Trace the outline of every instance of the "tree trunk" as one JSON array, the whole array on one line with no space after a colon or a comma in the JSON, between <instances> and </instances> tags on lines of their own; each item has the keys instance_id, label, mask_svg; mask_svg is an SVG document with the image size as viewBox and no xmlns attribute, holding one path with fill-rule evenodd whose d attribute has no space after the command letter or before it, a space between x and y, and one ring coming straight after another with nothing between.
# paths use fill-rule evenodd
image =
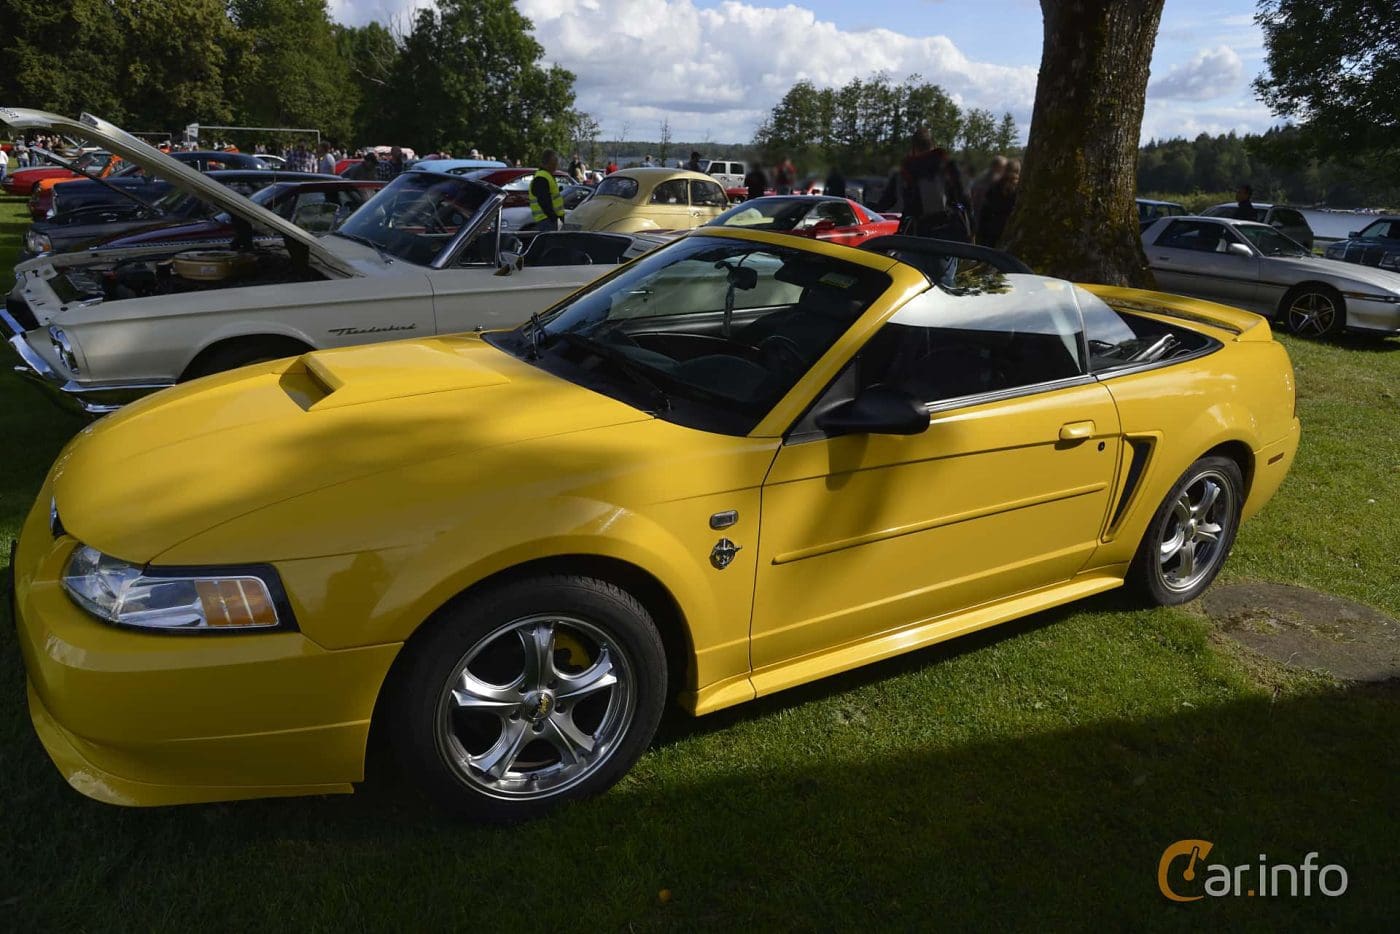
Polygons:
<instances>
[{"instance_id":1,"label":"tree trunk","mask_svg":"<svg viewBox=\"0 0 1400 934\"><path fill-rule=\"evenodd\" d=\"M1031 127L1017 204L1009 225L1007 248L1040 272L1076 281L1151 287L1153 281L1142 250L1134 198L1139 141L1150 63L1164 0L1041 0L1044 23L1044 43Z\"/></svg>"}]
</instances>

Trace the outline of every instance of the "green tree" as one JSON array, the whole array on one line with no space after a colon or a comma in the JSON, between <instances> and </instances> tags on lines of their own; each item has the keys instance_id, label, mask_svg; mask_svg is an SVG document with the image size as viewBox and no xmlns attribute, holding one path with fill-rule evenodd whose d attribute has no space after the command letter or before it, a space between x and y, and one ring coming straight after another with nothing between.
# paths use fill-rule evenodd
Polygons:
<instances>
[{"instance_id":1,"label":"green tree","mask_svg":"<svg viewBox=\"0 0 1400 934\"><path fill-rule=\"evenodd\" d=\"M230 102L229 62L244 46L244 38L227 15L224 0L183 0L177 4L162 0L118 0L112 6L124 38L120 85L131 130L166 130L198 121L223 124L235 117Z\"/></svg>"},{"instance_id":2,"label":"green tree","mask_svg":"<svg viewBox=\"0 0 1400 934\"><path fill-rule=\"evenodd\" d=\"M997 127L994 116L989 110L973 108L966 113L961 132L962 148L965 156L978 162L983 161L997 147Z\"/></svg>"},{"instance_id":3,"label":"green tree","mask_svg":"<svg viewBox=\"0 0 1400 934\"><path fill-rule=\"evenodd\" d=\"M387 90L400 54L399 43L389 29L376 21L361 27L335 26L337 53L344 63L353 86L354 111L352 117L352 136L347 142L360 142L390 138L385 114L391 104Z\"/></svg>"},{"instance_id":4,"label":"green tree","mask_svg":"<svg viewBox=\"0 0 1400 934\"><path fill-rule=\"evenodd\" d=\"M556 66L542 67L543 49L533 36L533 24L508 0L440 0L436 7L419 9L386 87L386 121L395 139L424 149L439 148L445 140L475 140L482 150L534 161L543 148L564 148L569 140L574 103L573 74Z\"/></svg>"},{"instance_id":5,"label":"green tree","mask_svg":"<svg viewBox=\"0 0 1400 934\"><path fill-rule=\"evenodd\" d=\"M348 140L352 134L351 118L355 110L354 85L346 60L340 55L335 28L329 17L325 0L230 0L229 11L244 40L231 66L237 76L236 95L239 120L253 125L316 128L336 140Z\"/></svg>"},{"instance_id":6,"label":"green tree","mask_svg":"<svg viewBox=\"0 0 1400 934\"><path fill-rule=\"evenodd\" d=\"M1020 192L1008 229L1009 249L1042 272L1078 281L1140 285L1152 283L1141 245L1134 201L1139 138L1149 69L1164 0L1041 0L1044 28L1042 58Z\"/></svg>"},{"instance_id":7,"label":"green tree","mask_svg":"<svg viewBox=\"0 0 1400 934\"><path fill-rule=\"evenodd\" d=\"M1005 154L1017 148L1018 132L1016 121L1011 113L1005 112L997 128L994 147L997 152Z\"/></svg>"},{"instance_id":8,"label":"green tree","mask_svg":"<svg viewBox=\"0 0 1400 934\"><path fill-rule=\"evenodd\" d=\"M1392 154L1400 150L1400 6L1394 0L1262 0L1256 20L1263 29L1266 52L1266 70L1253 85L1275 114L1299 120L1303 130L1292 153L1298 160L1317 155L1352 158L1365 154ZM1288 151L1278 151L1275 158L1287 158Z\"/></svg>"},{"instance_id":9,"label":"green tree","mask_svg":"<svg viewBox=\"0 0 1400 934\"><path fill-rule=\"evenodd\" d=\"M70 115L87 111L121 124L127 117L121 67L126 45L115 4L106 0L69 0L59 3L35 2L28 0L0 0L0 92L6 104L33 107Z\"/></svg>"}]
</instances>

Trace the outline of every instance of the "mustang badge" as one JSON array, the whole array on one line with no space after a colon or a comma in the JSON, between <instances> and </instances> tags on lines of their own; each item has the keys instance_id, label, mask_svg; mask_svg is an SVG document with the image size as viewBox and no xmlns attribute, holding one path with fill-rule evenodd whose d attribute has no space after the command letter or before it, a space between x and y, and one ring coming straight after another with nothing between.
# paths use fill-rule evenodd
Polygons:
<instances>
[{"instance_id":1,"label":"mustang badge","mask_svg":"<svg viewBox=\"0 0 1400 934\"><path fill-rule=\"evenodd\" d=\"M728 567L734 559L737 553L743 547L737 545L727 538L721 538L713 547L710 557L711 564L717 569L722 570Z\"/></svg>"}]
</instances>

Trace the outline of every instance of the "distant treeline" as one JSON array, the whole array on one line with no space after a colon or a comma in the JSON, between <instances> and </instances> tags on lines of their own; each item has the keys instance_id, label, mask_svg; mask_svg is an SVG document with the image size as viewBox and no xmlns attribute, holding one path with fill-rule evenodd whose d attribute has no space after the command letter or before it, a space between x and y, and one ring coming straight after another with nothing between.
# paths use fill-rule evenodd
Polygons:
<instances>
[{"instance_id":1,"label":"distant treeline","mask_svg":"<svg viewBox=\"0 0 1400 934\"><path fill-rule=\"evenodd\" d=\"M1178 139L1151 142L1139 151L1138 191L1187 195L1193 192L1233 192L1240 183L1252 186L1256 201L1285 201L1297 204L1350 208L1400 204L1400 178L1393 167L1372 159L1359 159L1349 164L1304 159L1298 156L1298 130L1285 126L1260 135L1199 135L1194 140Z\"/></svg>"}]
</instances>

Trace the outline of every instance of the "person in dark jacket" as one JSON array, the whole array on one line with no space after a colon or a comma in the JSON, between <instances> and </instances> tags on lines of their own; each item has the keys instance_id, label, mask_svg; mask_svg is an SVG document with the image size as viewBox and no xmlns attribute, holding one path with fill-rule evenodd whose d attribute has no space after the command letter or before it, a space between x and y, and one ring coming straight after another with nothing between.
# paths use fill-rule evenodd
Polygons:
<instances>
[{"instance_id":1,"label":"person in dark jacket","mask_svg":"<svg viewBox=\"0 0 1400 934\"><path fill-rule=\"evenodd\" d=\"M1252 186L1242 183L1236 190L1237 204L1234 214L1235 219L1250 221L1257 221L1257 211L1252 202Z\"/></svg>"},{"instance_id":2,"label":"person in dark jacket","mask_svg":"<svg viewBox=\"0 0 1400 934\"><path fill-rule=\"evenodd\" d=\"M768 182L766 175L762 169L756 164L750 168L744 179L744 183L747 190L747 199L753 199L763 197L766 193Z\"/></svg>"},{"instance_id":3,"label":"person in dark jacket","mask_svg":"<svg viewBox=\"0 0 1400 934\"><path fill-rule=\"evenodd\" d=\"M364 153L361 163L349 169L344 173L345 177L358 180L376 180L378 176L378 157L372 149Z\"/></svg>"},{"instance_id":4,"label":"person in dark jacket","mask_svg":"<svg viewBox=\"0 0 1400 934\"><path fill-rule=\"evenodd\" d=\"M1019 184L1021 166L1019 160L1010 160L1001 179L988 190L978 217L977 242L982 245L995 248L1002 242L1007 222L1015 206Z\"/></svg>"},{"instance_id":5,"label":"person in dark jacket","mask_svg":"<svg viewBox=\"0 0 1400 934\"><path fill-rule=\"evenodd\" d=\"M702 165L701 156L698 151L691 151L689 160L685 166L686 169L696 172L703 172Z\"/></svg>"},{"instance_id":6,"label":"person in dark jacket","mask_svg":"<svg viewBox=\"0 0 1400 934\"><path fill-rule=\"evenodd\" d=\"M829 196L842 197L846 197L846 180L844 176L838 168L833 167L828 175L824 185L824 194Z\"/></svg>"}]
</instances>

